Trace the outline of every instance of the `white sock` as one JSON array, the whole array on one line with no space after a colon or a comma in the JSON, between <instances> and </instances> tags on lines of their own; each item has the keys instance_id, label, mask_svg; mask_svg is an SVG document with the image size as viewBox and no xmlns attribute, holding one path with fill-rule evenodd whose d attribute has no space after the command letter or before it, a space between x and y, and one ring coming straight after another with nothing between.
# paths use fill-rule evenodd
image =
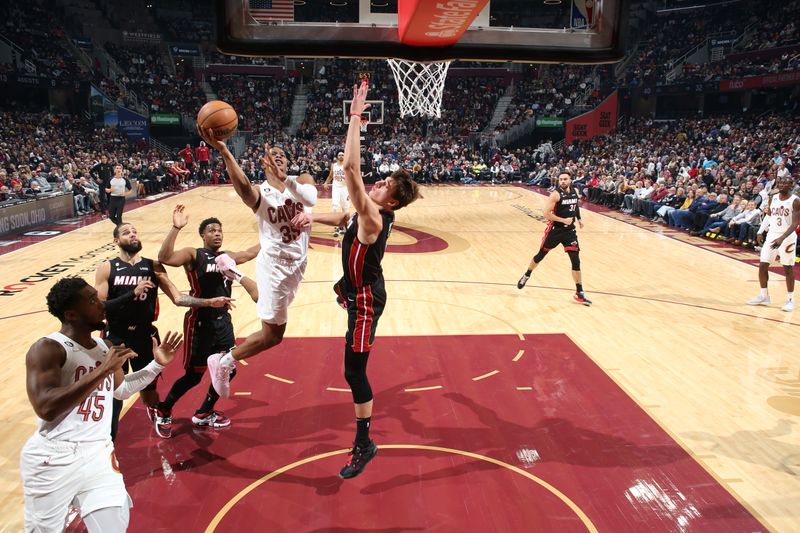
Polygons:
<instances>
[{"instance_id":1,"label":"white sock","mask_svg":"<svg viewBox=\"0 0 800 533\"><path fill-rule=\"evenodd\" d=\"M233 357L231 352L229 350L220 360L220 364L227 367L234 367L236 362L236 361Z\"/></svg>"},{"instance_id":2,"label":"white sock","mask_svg":"<svg viewBox=\"0 0 800 533\"><path fill-rule=\"evenodd\" d=\"M768 288L761 288L760 291L760 296L764 297L768 297L769 296L768 292Z\"/></svg>"},{"instance_id":3,"label":"white sock","mask_svg":"<svg viewBox=\"0 0 800 533\"><path fill-rule=\"evenodd\" d=\"M788 292L787 295L787 302L792 302L793 300L793 292Z\"/></svg>"}]
</instances>

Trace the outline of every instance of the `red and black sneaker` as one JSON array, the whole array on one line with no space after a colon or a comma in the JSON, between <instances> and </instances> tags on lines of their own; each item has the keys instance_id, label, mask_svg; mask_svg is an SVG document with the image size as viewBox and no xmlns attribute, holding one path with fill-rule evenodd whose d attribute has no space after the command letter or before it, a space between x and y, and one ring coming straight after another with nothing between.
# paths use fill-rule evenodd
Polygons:
<instances>
[{"instance_id":1,"label":"red and black sneaker","mask_svg":"<svg viewBox=\"0 0 800 533\"><path fill-rule=\"evenodd\" d=\"M576 292L574 296L575 301L587 306L591 306L592 304L591 300L588 299L583 292Z\"/></svg>"},{"instance_id":2,"label":"red and black sneaker","mask_svg":"<svg viewBox=\"0 0 800 533\"><path fill-rule=\"evenodd\" d=\"M349 462L342 468L339 474L340 478L345 479L353 478L359 475L364 469L369 461L373 459L379 449L371 439L368 444L364 446L355 445L349 454L350 458Z\"/></svg>"},{"instance_id":3,"label":"red and black sneaker","mask_svg":"<svg viewBox=\"0 0 800 533\"><path fill-rule=\"evenodd\" d=\"M206 413L195 413L192 417L192 421L194 425L200 427L223 428L231 425L231 420L221 412L213 411Z\"/></svg>"},{"instance_id":4,"label":"red and black sneaker","mask_svg":"<svg viewBox=\"0 0 800 533\"><path fill-rule=\"evenodd\" d=\"M172 438L172 424L171 413L164 412L160 409L155 409L154 424L155 430L158 436L164 439Z\"/></svg>"}]
</instances>

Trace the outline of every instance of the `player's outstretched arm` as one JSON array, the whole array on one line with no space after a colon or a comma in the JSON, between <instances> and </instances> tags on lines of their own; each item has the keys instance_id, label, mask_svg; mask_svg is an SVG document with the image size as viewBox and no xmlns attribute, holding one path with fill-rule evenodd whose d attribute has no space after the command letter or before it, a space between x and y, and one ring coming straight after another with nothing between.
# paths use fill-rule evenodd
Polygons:
<instances>
[{"instance_id":1,"label":"player's outstretched arm","mask_svg":"<svg viewBox=\"0 0 800 533\"><path fill-rule=\"evenodd\" d=\"M373 242L382 229L382 219L378 207L368 196L362 179L360 167L360 125L362 112L369 108L366 99L369 84L365 81L358 85L354 86L354 94L349 113L349 124L344 152L345 154L343 164L345 176L345 181L352 204L359 216L359 240L367 244Z\"/></svg>"},{"instance_id":2,"label":"player's outstretched arm","mask_svg":"<svg viewBox=\"0 0 800 533\"><path fill-rule=\"evenodd\" d=\"M126 360L136 356L135 352L123 346L110 348L102 364L92 372L86 373L73 383L60 387L62 367L66 360L66 353L60 344L50 339L42 338L32 345L26 356L26 386L28 397L37 415L44 420L52 421L81 403L111 374L115 373Z\"/></svg>"},{"instance_id":3,"label":"player's outstretched arm","mask_svg":"<svg viewBox=\"0 0 800 533\"><path fill-rule=\"evenodd\" d=\"M346 212L337 212L335 213L299 213L292 219L291 224L294 229L301 230L306 228L315 222L337 227L345 227L350 220L351 214Z\"/></svg>"},{"instance_id":4,"label":"player's outstretched arm","mask_svg":"<svg viewBox=\"0 0 800 533\"><path fill-rule=\"evenodd\" d=\"M236 192L245 204L253 210L260 199L260 191L252 184L239 166L233 155L227 147L224 141L217 140L213 135L213 130L209 128L202 132L198 127L198 131L208 146L219 151L222 156L226 169Z\"/></svg>"},{"instance_id":5,"label":"player's outstretched arm","mask_svg":"<svg viewBox=\"0 0 800 533\"><path fill-rule=\"evenodd\" d=\"M237 265L239 265L249 261L255 258L259 253L261 248L260 244L257 244L243 251L233 252L225 252L232 258L233 258Z\"/></svg>"},{"instance_id":6,"label":"player's outstretched arm","mask_svg":"<svg viewBox=\"0 0 800 533\"><path fill-rule=\"evenodd\" d=\"M181 293L169 278L163 266L158 262L154 262L154 271L158 286L176 306L185 307L227 307L231 309L233 300L227 297L203 298L199 298Z\"/></svg>"},{"instance_id":7,"label":"player's outstretched arm","mask_svg":"<svg viewBox=\"0 0 800 533\"><path fill-rule=\"evenodd\" d=\"M172 216L172 226L160 248L158 255L158 260L160 263L175 267L189 264L195 260L196 254L196 249L187 247L176 251L174 247L177 236L181 230L188 222L188 214L185 213L185 206L179 203L174 209Z\"/></svg>"}]
</instances>

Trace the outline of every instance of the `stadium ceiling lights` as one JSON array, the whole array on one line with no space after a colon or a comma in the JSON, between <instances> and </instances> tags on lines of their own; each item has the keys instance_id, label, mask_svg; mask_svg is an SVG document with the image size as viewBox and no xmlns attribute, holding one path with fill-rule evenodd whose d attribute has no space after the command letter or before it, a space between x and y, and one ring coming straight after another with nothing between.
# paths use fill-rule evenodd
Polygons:
<instances>
[{"instance_id":1,"label":"stadium ceiling lights","mask_svg":"<svg viewBox=\"0 0 800 533\"><path fill-rule=\"evenodd\" d=\"M302 6L306 5L306 4L305 0L293 0L294 7L295 6Z\"/></svg>"},{"instance_id":2,"label":"stadium ceiling lights","mask_svg":"<svg viewBox=\"0 0 800 533\"><path fill-rule=\"evenodd\" d=\"M372 1L371 4L372 7L388 7L388 2L378 2Z\"/></svg>"},{"instance_id":3,"label":"stadium ceiling lights","mask_svg":"<svg viewBox=\"0 0 800 533\"><path fill-rule=\"evenodd\" d=\"M562 2L562 0L543 0L543 4L546 5L560 5Z\"/></svg>"},{"instance_id":4,"label":"stadium ceiling lights","mask_svg":"<svg viewBox=\"0 0 800 533\"><path fill-rule=\"evenodd\" d=\"M336 7L343 7L347 5L347 1L339 0L331 0L329 5Z\"/></svg>"}]
</instances>

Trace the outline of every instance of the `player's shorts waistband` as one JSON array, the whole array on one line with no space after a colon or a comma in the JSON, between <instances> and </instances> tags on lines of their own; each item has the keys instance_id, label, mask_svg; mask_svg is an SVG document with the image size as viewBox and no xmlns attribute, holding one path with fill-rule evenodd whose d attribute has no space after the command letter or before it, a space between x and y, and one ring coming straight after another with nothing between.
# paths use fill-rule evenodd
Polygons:
<instances>
[{"instance_id":1,"label":"player's shorts waistband","mask_svg":"<svg viewBox=\"0 0 800 533\"><path fill-rule=\"evenodd\" d=\"M102 440L92 441L70 441L47 438L37 431L31 438L36 444L44 446L50 449L62 451L69 451L76 452L79 448L94 447L102 448L112 443L110 438Z\"/></svg>"},{"instance_id":2,"label":"player's shorts waistband","mask_svg":"<svg viewBox=\"0 0 800 533\"><path fill-rule=\"evenodd\" d=\"M306 262L308 257L296 258L284 258L267 255L265 254L264 256L267 261L278 264L286 266L296 266Z\"/></svg>"}]
</instances>

